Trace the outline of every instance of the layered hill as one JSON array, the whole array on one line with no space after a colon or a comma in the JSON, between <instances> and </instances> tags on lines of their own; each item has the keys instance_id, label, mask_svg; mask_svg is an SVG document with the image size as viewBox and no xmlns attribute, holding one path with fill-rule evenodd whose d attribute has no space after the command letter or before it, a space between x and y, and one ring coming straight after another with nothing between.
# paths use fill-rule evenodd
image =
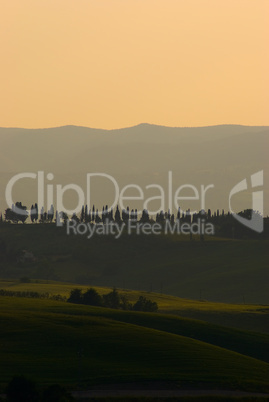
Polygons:
<instances>
[{"instance_id":1,"label":"layered hill","mask_svg":"<svg viewBox=\"0 0 269 402\"><path fill-rule=\"evenodd\" d=\"M143 189L145 199L161 194L155 189L146 189L147 185L156 184L163 187L165 194L165 202L164 209L168 209L168 172L172 171L172 195L180 185L190 184L198 188L199 200L182 202L180 206L185 209L201 210L201 185L215 185L207 192L205 208L228 210L229 193L235 184L260 170L268 171L268 160L267 156L269 127L254 127L230 125L190 128L174 128L142 124L138 126L116 130L103 130L72 126L46 129L34 129L0 128L0 210L6 209L5 191L8 181L17 173L44 171L45 175L52 172L55 178L51 181L45 180L45 185L52 184L55 190L57 184L63 185L74 183L82 187L86 198L87 190L86 173L104 173L113 177L117 182L120 189L129 184L136 184ZM100 209L104 205L113 203L115 196L114 186L106 179L97 178L92 181L90 203L97 205ZM31 204L37 201L37 186L34 180L27 179L14 185L13 201L22 201L29 209ZM232 207L236 212L251 207L251 187L249 189L234 197ZM65 207L72 208L76 207L77 197L71 190L65 197ZM149 207L152 211L162 208L159 201L152 201ZM268 199L268 175L265 174L265 199ZM129 202L131 207L142 208L142 202ZM185 190L184 196L193 196L193 192ZM137 192L133 190L130 195L137 196Z\"/></svg>"},{"instance_id":2,"label":"layered hill","mask_svg":"<svg viewBox=\"0 0 269 402\"><path fill-rule=\"evenodd\" d=\"M156 383L168 383L169 386L213 389L218 388L239 389L254 391L268 391L269 364L263 361L249 356L242 353L242 345L246 345L247 338L256 335L242 332L241 354L235 351L240 345L233 344L233 352L227 343L226 347L215 346L209 342L212 326L190 320L180 320L171 316L163 319L153 314L116 312L112 310L95 307L76 305L48 300L37 300L0 297L0 311L2 327L1 334L1 387L14 375L23 374L43 384L56 382L73 386L79 384L86 388L99 384L124 383L132 383L134 388L145 381ZM219 328L219 334L230 343L238 337L238 331L230 330L230 334ZM257 345L261 342L268 348L268 340L257 335ZM207 341L197 340L201 334L208 335ZM193 332L184 335L180 333L183 328Z\"/></svg>"}]
</instances>

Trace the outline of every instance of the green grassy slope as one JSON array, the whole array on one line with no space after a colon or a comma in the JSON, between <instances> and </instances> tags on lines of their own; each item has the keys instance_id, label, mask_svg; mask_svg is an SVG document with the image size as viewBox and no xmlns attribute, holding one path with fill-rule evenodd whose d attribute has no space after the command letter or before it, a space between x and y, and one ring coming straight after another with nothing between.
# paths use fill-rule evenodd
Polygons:
<instances>
[{"instance_id":1,"label":"green grassy slope","mask_svg":"<svg viewBox=\"0 0 269 402\"><path fill-rule=\"evenodd\" d=\"M132 314L139 325L127 323L128 315L122 316L120 321L115 311L46 300L35 300L18 298L0 297L1 332L0 373L2 384L7 382L12 375L22 373L42 383L60 382L71 385L76 383L80 377L85 386L100 382L142 381L146 380L157 381L174 381L199 386L203 384L208 387L235 387L245 389L267 389L269 376L269 365L261 361L184 336L150 328L149 325L155 326L153 315L140 314L141 320L139 323L139 314ZM168 326L170 322L164 322L163 329Z\"/></svg>"},{"instance_id":2,"label":"green grassy slope","mask_svg":"<svg viewBox=\"0 0 269 402\"><path fill-rule=\"evenodd\" d=\"M269 306L240 304L232 304L193 300L180 298L173 296L151 292L147 292L123 289L119 289L120 293L126 295L129 301L133 303L142 295L158 303L159 308L159 312L169 314L177 315L184 317L200 320L223 326L237 328L242 330L269 333ZM31 291L41 293L48 293L52 295L60 294L67 297L74 287L78 287L85 291L88 287L87 286L51 281L45 281L39 280L38 283L34 282L30 283L23 283L13 280L0 280L0 289L7 289L15 291ZM112 289L105 287L95 287L100 294L108 293Z\"/></svg>"},{"instance_id":3,"label":"green grassy slope","mask_svg":"<svg viewBox=\"0 0 269 402\"><path fill-rule=\"evenodd\" d=\"M142 314L134 312L131 313L118 310L100 309L91 309L91 314L96 315L100 315L102 310L102 317L111 318L116 320L166 331L172 333L186 336L213 344L269 362L269 335L259 333L254 331L246 331L238 330L216 325L201 321L164 314ZM222 314L239 316L240 312L242 316L250 311L253 315L257 315L262 323L263 319L267 324L267 317L266 313L260 313L261 307L253 305L232 305L216 303L208 303L182 299L167 295L161 295L153 293L146 293L135 291L119 290L120 294L126 295L131 302L135 302L141 294L148 298L157 302L161 312L169 312L181 307L185 312L188 306L191 310L195 308L207 311L217 311L221 317ZM54 282L50 283L21 283L17 281L0 281L0 288L3 288L15 291L33 291L41 293L60 294L64 296L68 296L70 291L75 285ZM96 288L101 295L112 291L108 288ZM76 314L85 311L79 306L74 306L72 312ZM84 286L80 288L84 291L88 288ZM61 312L62 306L57 311Z\"/></svg>"},{"instance_id":4,"label":"green grassy slope","mask_svg":"<svg viewBox=\"0 0 269 402\"><path fill-rule=\"evenodd\" d=\"M12 252L21 249L31 250L39 260L35 263L25 264L18 264L7 261L0 262L0 277L15 278L25 275L35 278L53 279L103 286L111 286L164 293L186 298L197 299L201 298L214 301L241 303L269 304L269 295L267 287L269 279L266 256L268 252L268 241L259 241L251 240L237 241L213 239L208 239L202 244L197 238L190 242L186 236L124 236L117 240L108 236L97 236L89 240L81 236L67 236L64 228L57 228L53 225L0 225L0 238L5 239L8 250Z\"/></svg>"}]
</instances>

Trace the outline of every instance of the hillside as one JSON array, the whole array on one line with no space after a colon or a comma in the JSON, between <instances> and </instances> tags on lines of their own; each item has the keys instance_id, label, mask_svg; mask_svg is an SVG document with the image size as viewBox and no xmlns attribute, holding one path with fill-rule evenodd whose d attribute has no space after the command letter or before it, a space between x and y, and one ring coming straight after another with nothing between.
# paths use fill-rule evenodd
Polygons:
<instances>
[{"instance_id":1,"label":"hillside","mask_svg":"<svg viewBox=\"0 0 269 402\"><path fill-rule=\"evenodd\" d=\"M210 302L203 300L197 300L185 299L169 295L146 291L142 291L123 289L119 289L120 294L124 295L133 304L141 295L157 303L159 308L159 313L169 315L179 316L184 324L189 323L188 319L202 321L213 324L211 330L213 335L217 329L215 326L228 327L228 333L230 328L236 328L240 330L255 332L255 337L258 333L269 333L269 322L268 318L269 312L269 307L262 305L238 304L233 304ZM90 286L44 280L37 280L30 283L23 283L18 280L0 280L0 289L23 292L36 292L40 294L48 294L51 296L59 295L68 298L72 289L78 288L85 292ZM99 287L93 287L102 295L111 291L111 288ZM213 343L218 345L218 334ZM120 316L125 316L122 313L114 312ZM193 328L191 325L190 332L193 336ZM203 324L198 328L203 329ZM162 321L167 320L163 316ZM200 340L204 339L197 335ZM195 334L200 334L197 330ZM187 320L183 320L184 316Z\"/></svg>"},{"instance_id":2,"label":"hillside","mask_svg":"<svg viewBox=\"0 0 269 402\"><path fill-rule=\"evenodd\" d=\"M267 285L269 281L267 265L268 245L268 240L238 240L212 239L208 238L202 243L195 237L191 243L187 236L124 236L116 240L110 236L98 236L88 239L84 236L67 236L63 228L57 228L53 225L0 225L0 238L4 240L6 247L6 255L1 256L0 265L0 277L17 279L23 276L27 276L33 279L55 280L95 286L103 286L157 292L190 299L214 301L227 303L252 304L269 304L269 297ZM17 256L23 250L28 250L32 252L37 260L33 262L17 262Z\"/></svg>"},{"instance_id":3,"label":"hillside","mask_svg":"<svg viewBox=\"0 0 269 402\"><path fill-rule=\"evenodd\" d=\"M135 384L147 381L161 381L181 387L231 388L253 390L267 390L268 382L269 365L259 360L176 333L176 329L180 323L177 318L169 317L170 322L159 322L162 328L155 329L154 314L134 313L126 314L120 311L70 304L48 300L37 300L0 297L0 311L2 327L1 334L2 343L1 354L1 379L2 385L7 382L12 375L22 373L44 384L57 381L74 387L78 382L86 388L100 383L105 384L130 382ZM195 333L195 325L202 324L189 321L189 325ZM212 328L208 327L208 335ZM133 322L129 323L132 316Z\"/></svg>"},{"instance_id":4,"label":"hillside","mask_svg":"<svg viewBox=\"0 0 269 402\"><path fill-rule=\"evenodd\" d=\"M173 178L172 183L174 192L180 185L189 184L197 187L200 195L201 185L215 185L206 193L206 208L228 210L229 194L233 186L248 176L261 170L268 171L268 162L266 149L268 149L268 127L259 127L230 125L190 128L176 128L142 124L138 126L116 130L100 130L83 127L69 126L46 129L34 129L0 128L0 143L2 144L0 152L0 205L2 212L7 208L4 197L6 185L11 177L18 173L43 171L47 174L52 172L55 178L51 181L45 180L45 185L52 184L56 193L56 184L64 185L74 183L81 186L86 197L86 173L105 173L115 178L120 188L128 184L137 184L143 189L145 199L158 195L158 190L147 190L146 186L152 184L161 185L167 196L168 172L172 172ZM114 202L114 186L106 179L95 178L91 184L91 198L88 203L97 205L100 209L104 205ZM20 201L29 208L33 203L37 202L37 186L34 180L27 180L17 182L14 187L13 196L14 201ZM251 189L233 198L233 210L238 211L251 207ZM182 201L180 205L183 209L201 210L201 199L197 201ZM70 192L64 199L66 208L75 208L77 200L75 193ZM264 173L265 183L265 201L268 200L268 175ZM151 210L160 210L160 200L150 203ZM133 201L131 207L142 209L141 202ZM164 208L168 209L168 199ZM266 209L268 203L264 201ZM43 205L47 209L51 206ZM133 191L133 196L138 194ZM265 216L269 211L265 210Z\"/></svg>"}]
</instances>

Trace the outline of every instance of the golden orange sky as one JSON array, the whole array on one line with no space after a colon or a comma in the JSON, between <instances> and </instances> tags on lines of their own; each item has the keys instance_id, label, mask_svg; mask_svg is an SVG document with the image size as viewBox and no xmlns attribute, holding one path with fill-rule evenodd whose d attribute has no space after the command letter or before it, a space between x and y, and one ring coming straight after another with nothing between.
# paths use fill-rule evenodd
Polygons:
<instances>
[{"instance_id":1,"label":"golden orange sky","mask_svg":"<svg viewBox=\"0 0 269 402\"><path fill-rule=\"evenodd\" d=\"M0 0L0 47L1 51L0 78L0 127L50 127L70 124L109 129L130 126L144 122L172 126L198 126L222 124L269 125L269 54L268 49L269 27L269 0L75 0Z\"/></svg>"}]
</instances>

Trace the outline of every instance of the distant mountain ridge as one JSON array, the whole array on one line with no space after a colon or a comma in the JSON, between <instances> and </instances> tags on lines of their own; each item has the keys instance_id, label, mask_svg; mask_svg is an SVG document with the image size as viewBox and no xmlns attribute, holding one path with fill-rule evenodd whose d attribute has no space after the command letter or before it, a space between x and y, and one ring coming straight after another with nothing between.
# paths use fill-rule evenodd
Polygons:
<instances>
[{"instance_id":1,"label":"distant mountain ridge","mask_svg":"<svg viewBox=\"0 0 269 402\"><path fill-rule=\"evenodd\" d=\"M75 183L85 188L86 174L93 172L102 172L112 176L119 182L120 187L133 183L143 187L150 184L159 184L166 190L168 172L173 171L173 187L188 183L198 187L202 185L214 184L215 191L208 191L208 208L228 210L228 199L231 188L238 182L258 171L264 170L265 187L265 200L268 196L268 162L267 154L269 134L269 126L222 125L203 127L167 127L143 123L132 127L110 130L73 126L39 129L0 128L0 211L5 210L5 190L8 180L16 173L42 171L55 174L51 185ZM20 200L29 207L36 199L36 190L32 182L28 179L24 183L20 182L14 188L14 201ZM111 188L97 183L96 190L93 195L93 200L100 208L111 199ZM235 198L234 210L241 210L250 205L251 199L251 190ZM76 196L70 192L65 202L75 203ZM155 191L149 196L157 196Z\"/></svg>"}]
</instances>

